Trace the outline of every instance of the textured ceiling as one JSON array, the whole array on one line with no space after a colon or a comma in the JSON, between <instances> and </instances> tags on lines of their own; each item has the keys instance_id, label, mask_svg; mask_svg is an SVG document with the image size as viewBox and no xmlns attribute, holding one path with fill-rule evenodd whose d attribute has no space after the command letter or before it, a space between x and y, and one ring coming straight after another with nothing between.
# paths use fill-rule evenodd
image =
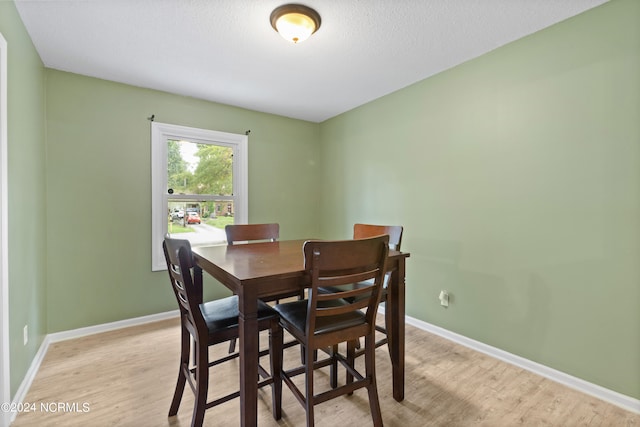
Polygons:
<instances>
[{"instance_id":1,"label":"textured ceiling","mask_svg":"<svg viewBox=\"0 0 640 427\"><path fill-rule=\"evenodd\" d=\"M295 46L280 38L270 25L269 16L272 10L285 2L281 0L16 0L17 9L45 65L51 68L305 120L320 122L601 4L608 0L308 0L303 3L316 9L322 17L321 29L305 42Z\"/></svg>"}]
</instances>

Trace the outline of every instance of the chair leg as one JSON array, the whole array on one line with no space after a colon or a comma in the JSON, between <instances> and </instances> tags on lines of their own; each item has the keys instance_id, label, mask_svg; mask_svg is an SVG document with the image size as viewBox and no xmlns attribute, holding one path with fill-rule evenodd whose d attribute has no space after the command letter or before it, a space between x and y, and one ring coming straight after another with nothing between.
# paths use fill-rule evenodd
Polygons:
<instances>
[{"instance_id":1,"label":"chair leg","mask_svg":"<svg viewBox=\"0 0 640 427\"><path fill-rule=\"evenodd\" d=\"M195 379L196 388L195 393L195 402L193 412L191 427L201 427L203 423L206 406L209 376L208 357L208 347L206 342L201 342L197 339L196 346L197 358L198 362L196 366Z\"/></svg>"},{"instance_id":2,"label":"chair leg","mask_svg":"<svg viewBox=\"0 0 640 427\"><path fill-rule=\"evenodd\" d=\"M347 358L346 356L348 366L354 369L355 363L355 357L357 342L360 340L347 341ZM346 378L346 384L350 384L353 383L353 375L347 369ZM350 396L354 393L349 393Z\"/></svg>"},{"instance_id":3,"label":"chair leg","mask_svg":"<svg viewBox=\"0 0 640 427\"><path fill-rule=\"evenodd\" d=\"M236 342L236 338L233 338L230 340L228 353L231 354L235 352Z\"/></svg>"},{"instance_id":4,"label":"chair leg","mask_svg":"<svg viewBox=\"0 0 640 427\"><path fill-rule=\"evenodd\" d=\"M270 368L273 381L272 388L272 410L274 419L277 420L281 419L282 397L282 376L281 376L283 360L283 331L277 319L271 322L271 327L269 333L269 339L270 359L271 363Z\"/></svg>"},{"instance_id":5,"label":"chair leg","mask_svg":"<svg viewBox=\"0 0 640 427\"><path fill-rule=\"evenodd\" d=\"M371 334L365 337L365 375L369 380L367 388L373 422L375 427L382 427L383 425L379 400L377 391L377 387L375 371L375 334L373 331Z\"/></svg>"},{"instance_id":6,"label":"chair leg","mask_svg":"<svg viewBox=\"0 0 640 427\"><path fill-rule=\"evenodd\" d=\"M337 344L330 347L330 356L332 360L330 367L330 386L335 389L338 384L337 378L338 374L338 362L336 356L338 352L338 346Z\"/></svg>"},{"instance_id":7,"label":"chair leg","mask_svg":"<svg viewBox=\"0 0 640 427\"><path fill-rule=\"evenodd\" d=\"M300 349L301 363L304 364L306 363L306 350L304 346L305 345L300 344ZM316 361L318 360L318 350L314 350L313 353L313 360Z\"/></svg>"},{"instance_id":8,"label":"chair leg","mask_svg":"<svg viewBox=\"0 0 640 427\"><path fill-rule=\"evenodd\" d=\"M183 327L181 330L181 349L179 373L174 394L169 412L169 417L174 416L177 414L183 394L186 382L186 372L188 372L191 342L190 341L190 335Z\"/></svg>"},{"instance_id":9,"label":"chair leg","mask_svg":"<svg viewBox=\"0 0 640 427\"><path fill-rule=\"evenodd\" d=\"M314 368L313 370L314 362L314 356L313 358L314 351L308 351L308 348L306 352L305 371L305 403L306 415L307 427L314 427L314 389L313 380Z\"/></svg>"}]
</instances>

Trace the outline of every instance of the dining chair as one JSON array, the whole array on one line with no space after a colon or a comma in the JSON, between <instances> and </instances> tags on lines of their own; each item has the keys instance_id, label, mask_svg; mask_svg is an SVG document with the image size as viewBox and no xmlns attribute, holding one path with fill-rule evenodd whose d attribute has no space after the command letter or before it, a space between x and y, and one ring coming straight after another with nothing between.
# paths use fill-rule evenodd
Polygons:
<instances>
[{"instance_id":1,"label":"dining chair","mask_svg":"<svg viewBox=\"0 0 640 427\"><path fill-rule=\"evenodd\" d=\"M279 224L275 223L268 223L264 224L232 224L226 225L225 230L228 245L238 244L238 242L263 241L269 241L274 242L279 239Z\"/></svg>"},{"instance_id":2,"label":"dining chair","mask_svg":"<svg viewBox=\"0 0 640 427\"><path fill-rule=\"evenodd\" d=\"M178 379L169 412L170 417L177 414L187 381L195 395L191 427L202 426L205 410L239 396L239 390L208 402L209 382L209 368L234 359L238 356L238 352L209 362L209 347L239 337L237 295L202 304L202 272L194 267L193 257L189 241L166 237L164 241L163 248L171 283L179 308L181 323L181 349ZM272 407L273 417L277 420L281 418L282 381L281 377L283 332L278 320L277 312L271 306L258 301L258 331L269 330L269 350L261 352L260 356L270 354L270 372L259 365L258 387L272 385ZM190 366L191 339L193 340L194 360Z\"/></svg>"},{"instance_id":3,"label":"dining chair","mask_svg":"<svg viewBox=\"0 0 640 427\"><path fill-rule=\"evenodd\" d=\"M279 239L279 223L264 223L262 224L230 224L225 226L225 231L228 245L233 245L241 242L248 243L254 243L260 241L267 241L274 242ZM267 302L274 301L278 303L281 298L296 296L300 299L304 299L304 290L294 294L289 293L264 299L262 300ZM235 353L236 339L232 339L229 345L229 353ZM290 346L289 342L286 347Z\"/></svg>"},{"instance_id":4,"label":"dining chair","mask_svg":"<svg viewBox=\"0 0 640 427\"><path fill-rule=\"evenodd\" d=\"M389 237L385 235L367 239L335 241L306 241L303 247L304 267L310 282L309 299L278 304L274 308L279 313L281 326L307 349L303 365L296 368L282 371L282 379L306 410L307 426L314 426L314 406L339 396L352 393L359 388L367 388L371 413L375 426L383 426L376 384L375 365L375 321L386 265ZM330 390L317 394L314 390L314 369L330 366ZM364 336L365 374L358 372L355 368L355 342ZM338 362L347 370L347 379L345 384L338 386L337 379ZM340 290L339 286L372 279L370 286ZM303 392L296 386L292 378L301 374L305 374L305 386ZM337 352L338 344L347 342L346 357ZM330 348L325 359L316 358L317 351ZM317 290L321 285L337 291L321 293Z\"/></svg>"},{"instance_id":5,"label":"dining chair","mask_svg":"<svg viewBox=\"0 0 640 427\"><path fill-rule=\"evenodd\" d=\"M379 225L356 223L353 229L353 239L361 239L381 235L389 235L389 248L392 250L400 251L403 232L403 227L394 225ZM375 343L377 348L388 343L388 339L387 330L390 329L391 316L385 316L385 326L376 325L376 330L385 335ZM381 294L381 302L386 302L388 295L388 283L390 272L385 277ZM353 283L341 288L356 288L364 286L368 286L368 283L359 282L361 283ZM327 287L322 287L318 290L323 293L336 290L325 289ZM356 355L360 355L364 352L360 350Z\"/></svg>"}]
</instances>

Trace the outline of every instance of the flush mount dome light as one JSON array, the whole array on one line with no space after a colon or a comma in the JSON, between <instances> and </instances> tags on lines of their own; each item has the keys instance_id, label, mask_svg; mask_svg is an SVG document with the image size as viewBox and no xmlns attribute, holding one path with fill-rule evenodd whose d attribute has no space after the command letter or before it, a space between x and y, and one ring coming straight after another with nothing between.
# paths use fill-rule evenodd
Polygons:
<instances>
[{"instance_id":1,"label":"flush mount dome light","mask_svg":"<svg viewBox=\"0 0 640 427\"><path fill-rule=\"evenodd\" d=\"M286 4L275 9L271 14L270 19L272 27L285 39L293 43L298 43L304 41L320 27L321 21L320 15L314 10L306 6L298 4Z\"/></svg>"}]
</instances>

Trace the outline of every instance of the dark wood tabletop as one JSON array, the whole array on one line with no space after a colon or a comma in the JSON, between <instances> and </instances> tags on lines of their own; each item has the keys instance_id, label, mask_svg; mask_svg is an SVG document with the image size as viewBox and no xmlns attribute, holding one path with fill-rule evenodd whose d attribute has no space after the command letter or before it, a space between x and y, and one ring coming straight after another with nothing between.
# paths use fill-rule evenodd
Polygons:
<instances>
[{"instance_id":1,"label":"dark wood tabletop","mask_svg":"<svg viewBox=\"0 0 640 427\"><path fill-rule=\"evenodd\" d=\"M207 272L239 297L240 393L241 426L257 426L257 395L258 351L259 346L256 314L258 298L262 298L294 292L307 286L304 271L303 244L309 239L246 244L194 247L193 251L197 268ZM391 276L384 316L391 316L391 331L387 331L389 348L393 369L393 395L398 402L404 399L404 341L405 319L405 261L409 254L390 250L388 266Z\"/></svg>"}]
</instances>

